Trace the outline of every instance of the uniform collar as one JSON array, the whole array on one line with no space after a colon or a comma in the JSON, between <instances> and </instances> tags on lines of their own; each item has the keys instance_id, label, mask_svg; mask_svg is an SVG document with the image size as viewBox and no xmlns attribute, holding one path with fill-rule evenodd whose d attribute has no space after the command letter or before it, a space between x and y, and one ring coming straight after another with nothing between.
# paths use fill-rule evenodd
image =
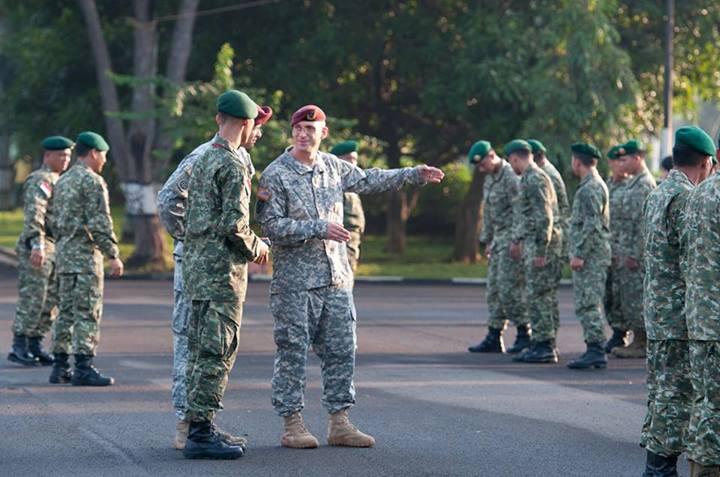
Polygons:
<instances>
[{"instance_id":1,"label":"uniform collar","mask_svg":"<svg viewBox=\"0 0 720 477\"><path fill-rule=\"evenodd\" d=\"M316 171L321 173L325 171L325 167L322 152L318 152L315 160L312 166L308 166L293 157L290 151L291 151L292 147L288 147L282 156L282 162L289 167L299 175L309 173Z\"/></svg>"},{"instance_id":2,"label":"uniform collar","mask_svg":"<svg viewBox=\"0 0 720 477\"><path fill-rule=\"evenodd\" d=\"M689 185L693 187L695 186L685 173L677 169L672 169L667 176L666 181L671 181L679 183L683 183Z\"/></svg>"},{"instance_id":3,"label":"uniform collar","mask_svg":"<svg viewBox=\"0 0 720 477\"><path fill-rule=\"evenodd\" d=\"M590 173L588 174L583 178L582 179L579 184L579 187L584 185L592 179L595 179L598 175L597 169L596 168L592 168Z\"/></svg>"},{"instance_id":4,"label":"uniform collar","mask_svg":"<svg viewBox=\"0 0 720 477\"><path fill-rule=\"evenodd\" d=\"M628 185L632 186L636 184L640 179L649 175L649 171L645 167L642 171L631 178Z\"/></svg>"},{"instance_id":5,"label":"uniform collar","mask_svg":"<svg viewBox=\"0 0 720 477\"><path fill-rule=\"evenodd\" d=\"M217 134L216 134L212 142L212 148L221 148L226 150L237 156L239 156L238 150L232 148L228 141Z\"/></svg>"}]
</instances>

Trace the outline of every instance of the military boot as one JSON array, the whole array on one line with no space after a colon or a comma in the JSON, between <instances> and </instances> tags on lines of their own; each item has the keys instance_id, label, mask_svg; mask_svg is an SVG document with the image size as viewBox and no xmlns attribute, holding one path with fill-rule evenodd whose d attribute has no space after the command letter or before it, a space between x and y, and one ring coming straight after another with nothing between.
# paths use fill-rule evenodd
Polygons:
<instances>
[{"instance_id":1,"label":"military boot","mask_svg":"<svg viewBox=\"0 0 720 477\"><path fill-rule=\"evenodd\" d=\"M309 432L304 423L302 416L300 412L297 412L291 415L283 417L284 421L284 429L285 431L281 438L281 444L285 447L302 449L313 448L317 448L319 445L318 439Z\"/></svg>"},{"instance_id":2,"label":"military boot","mask_svg":"<svg viewBox=\"0 0 720 477\"><path fill-rule=\"evenodd\" d=\"M71 368L69 362L69 355L65 353L56 353L54 356L54 362L50 377L49 378L49 382L53 384L65 384L71 382L72 376Z\"/></svg>"},{"instance_id":3,"label":"military boot","mask_svg":"<svg viewBox=\"0 0 720 477\"><path fill-rule=\"evenodd\" d=\"M245 452L247 448L247 439L243 437L234 435L221 429L216 426L214 428L215 432L219 435L222 440L228 444L233 446L237 446L241 447Z\"/></svg>"},{"instance_id":4,"label":"military boot","mask_svg":"<svg viewBox=\"0 0 720 477\"><path fill-rule=\"evenodd\" d=\"M349 421L347 409L329 415L328 438L328 444L332 446L363 447L371 447L375 445L375 439L371 436L361 432Z\"/></svg>"},{"instance_id":5,"label":"military boot","mask_svg":"<svg viewBox=\"0 0 720 477\"><path fill-rule=\"evenodd\" d=\"M188 436L189 430L189 422L185 420L178 420L176 424L176 432L175 437L173 441L173 447L176 449L181 450L185 448Z\"/></svg>"},{"instance_id":6,"label":"military boot","mask_svg":"<svg viewBox=\"0 0 720 477\"><path fill-rule=\"evenodd\" d=\"M622 330L617 328L613 328L613 335L607 343L605 347L606 353L611 353L614 348L622 348L627 347L629 343L628 338L629 332L626 330Z\"/></svg>"},{"instance_id":7,"label":"military boot","mask_svg":"<svg viewBox=\"0 0 720 477\"><path fill-rule=\"evenodd\" d=\"M488 334L483 341L476 345L468 348L468 351L475 353L504 353L505 351L502 335L504 330L495 328L489 328Z\"/></svg>"},{"instance_id":8,"label":"military boot","mask_svg":"<svg viewBox=\"0 0 720 477\"><path fill-rule=\"evenodd\" d=\"M704 466L694 461L689 460L690 477L720 477L720 466Z\"/></svg>"},{"instance_id":9,"label":"military boot","mask_svg":"<svg viewBox=\"0 0 720 477\"><path fill-rule=\"evenodd\" d=\"M618 358L645 358L647 345L645 329L632 330L634 336L633 341L630 345L624 348L617 348L613 351L613 355Z\"/></svg>"},{"instance_id":10,"label":"military boot","mask_svg":"<svg viewBox=\"0 0 720 477\"><path fill-rule=\"evenodd\" d=\"M88 355L83 355L75 354L75 370L72 377L71 383L75 386L108 386L114 384L114 378L105 376L93 365L93 357Z\"/></svg>"},{"instance_id":11,"label":"military boot","mask_svg":"<svg viewBox=\"0 0 720 477\"><path fill-rule=\"evenodd\" d=\"M677 462L678 456L676 455L668 457L662 456L647 450L646 463L646 467L642 477L678 477L677 466Z\"/></svg>"},{"instance_id":12,"label":"military boot","mask_svg":"<svg viewBox=\"0 0 720 477\"><path fill-rule=\"evenodd\" d=\"M546 340L548 341L537 342L526 352L513 359L514 362L535 363L558 363L558 357L555 348L551 340Z\"/></svg>"},{"instance_id":13,"label":"military boot","mask_svg":"<svg viewBox=\"0 0 720 477\"><path fill-rule=\"evenodd\" d=\"M200 422L190 422L186 444L183 453L184 457L188 459L220 459L224 460L241 458L244 454L242 447L230 445L221 438L210 421L202 421Z\"/></svg>"},{"instance_id":14,"label":"military boot","mask_svg":"<svg viewBox=\"0 0 720 477\"><path fill-rule=\"evenodd\" d=\"M587 347L587 351L577 359L570 362L567 366L571 369L587 369L592 367L601 369L607 367L607 359L604 350L604 343L600 342L601 343L586 343Z\"/></svg>"},{"instance_id":15,"label":"military boot","mask_svg":"<svg viewBox=\"0 0 720 477\"><path fill-rule=\"evenodd\" d=\"M530 346L531 342L530 338L532 333L530 324L526 324L517 326L517 332L515 341L512 347L505 351L510 354L514 354L519 353Z\"/></svg>"},{"instance_id":16,"label":"military boot","mask_svg":"<svg viewBox=\"0 0 720 477\"><path fill-rule=\"evenodd\" d=\"M39 359L30 352L27 346L27 340L26 336L14 334L13 341L11 350L7 357L8 360L26 366L36 366L40 364Z\"/></svg>"},{"instance_id":17,"label":"military boot","mask_svg":"<svg viewBox=\"0 0 720 477\"><path fill-rule=\"evenodd\" d=\"M40 364L43 366L49 366L53 365L54 361L52 357L43 349L42 344L42 337L28 337L27 341L28 343L28 348L31 354L38 359Z\"/></svg>"}]
</instances>

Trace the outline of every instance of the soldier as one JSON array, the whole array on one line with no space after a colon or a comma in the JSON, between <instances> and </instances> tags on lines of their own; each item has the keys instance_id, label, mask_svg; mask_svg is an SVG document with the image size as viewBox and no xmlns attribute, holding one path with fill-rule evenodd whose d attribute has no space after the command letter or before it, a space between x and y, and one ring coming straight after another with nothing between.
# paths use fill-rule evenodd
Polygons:
<instances>
[{"instance_id":1,"label":"soldier","mask_svg":"<svg viewBox=\"0 0 720 477\"><path fill-rule=\"evenodd\" d=\"M720 302L717 298L718 292L720 250L720 175L713 174L691 191L687 200L686 215L681 243L686 247L687 252L683 257L686 261L685 275L686 290L684 311L689 341L690 375L693 389L691 415L688 427L686 449L690 461L690 476L720 476L720 424L717 411L720 405L720 328L718 318L720 314ZM694 151L705 161L717 152L710 137L700 128L691 126L678 129L675 141Z\"/></svg>"},{"instance_id":2,"label":"soldier","mask_svg":"<svg viewBox=\"0 0 720 477\"><path fill-rule=\"evenodd\" d=\"M501 353L505 351L502 336L508 321L512 321L517 328L516 340L508 353L517 353L530 346L531 329L527 309L524 275L524 265L521 259L510 258L510 246L512 238L513 218L513 208L519 192L519 179L508 162L498 156L488 141L478 141L469 149L468 160L482 173L487 174L484 181L483 202L483 225L479 241L484 244L488 262L487 302L489 310L488 333L484 340L478 344L467 349L471 352L492 352Z\"/></svg>"},{"instance_id":3,"label":"soldier","mask_svg":"<svg viewBox=\"0 0 720 477\"><path fill-rule=\"evenodd\" d=\"M230 90L218 96L216 120L219 130L212 144L194 162L188 188L186 222L182 267L185 298L191 302L187 328L188 348L185 419L189 422L187 439L184 451L185 458L235 459L244 455L244 440L217 430L213 422L216 414L222 406L221 402L238 349L242 310L247 287L247 262L252 261L263 265L268 259L268 246L249 228L249 203L251 191L251 165L247 152L239 147L251 140L258 107L246 94L236 90Z\"/></svg>"},{"instance_id":4,"label":"soldier","mask_svg":"<svg viewBox=\"0 0 720 477\"><path fill-rule=\"evenodd\" d=\"M682 267L687 249L681 238L686 227L685 214L689 196L694 187L708 177L712 166L711 157L705 152L699 151L692 141L687 142L688 128L681 128L676 133L673 157L676 166L659 186L649 194L644 209L643 231L645 268L644 283L644 316L647 333L648 407L642 431L640 443L647 451L645 476L677 476L676 459L685 449L692 394L687 326L684 314L686 283Z\"/></svg>"},{"instance_id":5,"label":"soldier","mask_svg":"<svg viewBox=\"0 0 720 477\"><path fill-rule=\"evenodd\" d=\"M568 223L570 215L570 208L565 183L560 173L551 162L547 159L545 146L538 140L531 139L527 141L531 146L535 163L546 173L551 180L558 204L558 211L559 215L553 218L554 224L559 224L560 228L560 253L551 255L551 260L558 260L560 263L551 263L550 267L556 271L555 279L552 283L553 287L552 293L553 303L553 318L555 326L555 336L560 325L559 303L557 297L557 292L562 276L562 268L567 256L567 245Z\"/></svg>"},{"instance_id":6,"label":"soldier","mask_svg":"<svg viewBox=\"0 0 720 477\"><path fill-rule=\"evenodd\" d=\"M633 342L627 347L620 347L612 353L619 358L646 358L646 337L643 316L643 285L644 267L642 263L643 255L642 226L644 203L650 192L657 186L645 164L645 149L639 141L633 139L620 146L617 152L618 157L617 161L622 169L630 178L623 189L619 210L614 212L618 218L619 232L618 251L613 250L613 260L616 264L617 277L620 293L620 307L624 321L633 332Z\"/></svg>"},{"instance_id":7,"label":"soldier","mask_svg":"<svg viewBox=\"0 0 720 477\"><path fill-rule=\"evenodd\" d=\"M660 164L661 168L660 174L661 172L660 180L658 184L662 181L665 180L674 166L673 163L673 156L667 156L663 158Z\"/></svg>"},{"instance_id":8,"label":"soldier","mask_svg":"<svg viewBox=\"0 0 720 477\"><path fill-rule=\"evenodd\" d=\"M570 369L604 368L608 365L604 347L605 343L603 307L603 298L606 282L606 276L611 260L609 225L609 200L607 187L599 175L596 167L601 154L593 145L578 143L571 146L572 156L572 167L574 174L581 179L575 194L570 222L569 248L570 266L573 272L575 312L582 325L584 338L587 348L585 353L568 364Z\"/></svg>"},{"instance_id":9,"label":"soldier","mask_svg":"<svg viewBox=\"0 0 720 477\"><path fill-rule=\"evenodd\" d=\"M72 385L89 386L108 386L114 383L113 378L102 375L93 364L99 342L104 282L103 255L108 258L112 276L118 277L123 274L123 264L119 257L119 252L110 214L107 185L100 174L107 160L106 156L109 146L102 136L93 132L81 132L76 141L77 162L59 179L55 188L54 209L56 219L53 223L58 234L57 253L57 272L59 280L60 310L53 332L55 362L49 379L51 383L65 383L71 380ZM72 351L75 357L75 369L71 376L68 359Z\"/></svg>"},{"instance_id":10,"label":"soldier","mask_svg":"<svg viewBox=\"0 0 720 477\"><path fill-rule=\"evenodd\" d=\"M524 262L529 316L532 326L531 346L512 361L530 363L556 363L559 358L556 342L557 330L556 317L553 309L556 302L554 295L557 276L559 272L561 247L561 223L555 223L554 218L559 216L557 198L550 178L533 161L530 143L517 138L505 146L504 152L516 174L521 176L519 193L514 208L512 239L510 250L511 257L516 259L523 258Z\"/></svg>"},{"instance_id":11,"label":"soldier","mask_svg":"<svg viewBox=\"0 0 720 477\"><path fill-rule=\"evenodd\" d=\"M55 265L55 235L52 227L53 207L52 201L53 189L61 173L67 169L74 144L71 140L61 136L49 136L42 141L43 153L43 163L41 168L29 175L23 186L23 205L24 225L16 246L18 261L18 298L13 329L14 333L12 349L8 356L8 360L27 366L43 365L48 366L53 364L53 359L42 347L43 336L50 328L57 313L58 298Z\"/></svg>"},{"instance_id":12,"label":"soldier","mask_svg":"<svg viewBox=\"0 0 720 477\"><path fill-rule=\"evenodd\" d=\"M621 305L621 293L618 267L620 263L618 256L621 250L620 239L620 232L621 228L618 213L622 208L623 194L629 178L618 159L618 151L622 145L618 145L611 148L608 153L608 163L610 170L608 185L610 212L611 252L613 257L608 272L604 301L606 316L607 320L613 331L611 338L607 342L605 348L606 353L610 353L615 347L626 347L629 343L628 338L630 326L624 318Z\"/></svg>"},{"instance_id":13,"label":"soldier","mask_svg":"<svg viewBox=\"0 0 720 477\"><path fill-rule=\"evenodd\" d=\"M175 240L173 255L175 264L174 281L174 303L172 323L173 345L172 399L177 419L175 439L172 446L180 450L185 448L190 423L185 419L186 395L187 390L186 381L187 360L189 355L187 330L190 305L184 294L182 264L185 230L185 215L187 207L188 190L192 169L197 159L209 150L217 139L216 134L213 139L199 146L183 159L158 194L159 217L166 229ZM250 177L254 176L254 168L248 152L262 135L262 127L273 115L272 109L268 106L258 107L258 115L255 119L252 137L236 151L250 171ZM243 438L224 433L223 436L226 441L246 447L247 441ZM219 433L224 432L216 428Z\"/></svg>"},{"instance_id":14,"label":"soldier","mask_svg":"<svg viewBox=\"0 0 720 477\"><path fill-rule=\"evenodd\" d=\"M344 192L343 197L344 221L343 225L350 234L351 238L347 243L347 254L351 269L355 273L357 269L358 262L360 257L361 238L365 227L365 218L361 198L357 193L351 192ZM345 141L336 145L331 149L330 153L335 155L340 159L348 162L354 166L357 166L358 160L358 144L354 141Z\"/></svg>"},{"instance_id":15,"label":"soldier","mask_svg":"<svg viewBox=\"0 0 720 477\"><path fill-rule=\"evenodd\" d=\"M350 423L347 412L355 403L353 380L356 345L355 324L355 309L352 296L352 276L344 243L350 239L350 233L342 226L343 218L342 194L347 191L366 194L398 189L404 186L440 182L444 175L441 170L424 165L387 171L376 169L362 170L329 154L318 152L321 142L328 134L324 112L316 105L306 105L292 115L292 146L270 164L261 177L256 214L263 230L272 241L273 257L273 277L270 287L270 306L274 319L274 337L277 348L272 383L272 404L283 419L285 432L280 440L283 446L295 448L316 448L319 442L305 427L302 417L305 371L308 350L311 345L320 359L323 381L323 403L329 413L329 445L369 447L376 443L372 437L361 432Z\"/></svg>"}]
</instances>

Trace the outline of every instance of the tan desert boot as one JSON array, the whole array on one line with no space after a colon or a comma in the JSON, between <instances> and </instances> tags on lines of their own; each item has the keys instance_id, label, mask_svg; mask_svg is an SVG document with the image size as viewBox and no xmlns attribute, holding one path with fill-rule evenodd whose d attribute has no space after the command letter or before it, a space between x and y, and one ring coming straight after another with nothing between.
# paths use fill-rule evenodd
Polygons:
<instances>
[{"instance_id":1,"label":"tan desert boot","mask_svg":"<svg viewBox=\"0 0 720 477\"><path fill-rule=\"evenodd\" d=\"M612 350L613 355L618 358L646 358L646 351L647 343L645 330L637 330L633 330L633 341L628 347L617 347Z\"/></svg>"},{"instance_id":2,"label":"tan desert boot","mask_svg":"<svg viewBox=\"0 0 720 477\"><path fill-rule=\"evenodd\" d=\"M329 416L328 437L328 444L332 446L365 447L371 447L375 445L375 439L371 436L363 433L356 428L349 420L347 410L343 410Z\"/></svg>"},{"instance_id":3,"label":"tan desert boot","mask_svg":"<svg viewBox=\"0 0 720 477\"><path fill-rule=\"evenodd\" d=\"M175 449L182 450L185 448L189 430L189 422L183 420L179 420L176 424L176 433L175 438L173 442L173 446Z\"/></svg>"},{"instance_id":4,"label":"tan desert boot","mask_svg":"<svg viewBox=\"0 0 720 477\"><path fill-rule=\"evenodd\" d=\"M301 413L298 412L284 418L284 428L285 432L282 436L281 441L282 446L292 448L304 449L317 448L319 444L318 440L311 434L305 426Z\"/></svg>"},{"instance_id":5,"label":"tan desert boot","mask_svg":"<svg viewBox=\"0 0 720 477\"><path fill-rule=\"evenodd\" d=\"M720 477L720 466L703 466L698 463L691 460L688 460L689 463L690 477Z\"/></svg>"}]
</instances>

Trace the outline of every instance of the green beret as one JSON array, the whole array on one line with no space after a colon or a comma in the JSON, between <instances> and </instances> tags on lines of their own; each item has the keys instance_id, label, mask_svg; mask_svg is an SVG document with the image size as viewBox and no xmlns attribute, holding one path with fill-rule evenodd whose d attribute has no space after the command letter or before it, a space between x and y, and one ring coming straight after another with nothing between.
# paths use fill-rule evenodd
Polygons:
<instances>
[{"instance_id":1,"label":"green beret","mask_svg":"<svg viewBox=\"0 0 720 477\"><path fill-rule=\"evenodd\" d=\"M483 140L481 140L474 143L471 147L468 153L468 161L472 164L476 164L483 160L489 153L492 149L492 146L490 142Z\"/></svg>"},{"instance_id":2,"label":"green beret","mask_svg":"<svg viewBox=\"0 0 720 477\"><path fill-rule=\"evenodd\" d=\"M74 147L75 143L71 140L63 136L56 135L58 136L51 136L47 137L41 142L43 149L48 150L58 150L71 149Z\"/></svg>"},{"instance_id":3,"label":"green beret","mask_svg":"<svg viewBox=\"0 0 720 477\"><path fill-rule=\"evenodd\" d=\"M584 143L577 143L570 146L573 153L581 154L587 156L593 157L597 159L601 159L602 155L598 149L594 146L590 144Z\"/></svg>"},{"instance_id":4,"label":"green beret","mask_svg":"<svg viewBox=\"0 0 720 477\"><path fill-rule=\"evenodd\" d=\"M526 141L530 144L533 154L541 152L545 154L547 150L543 143L538 140L534 139L530 139Z\"/></svg>"},{"instance_id":5,"label":"green beret","mask_svg":"<svg viewBox=\"0 0 720 477\"><path fill-rule=\"evenodd\" d=\"M336 156L342 156L354 152L358 152L358 142L351 140L347 140L337 144L331 149L330 153Z\"/></svg>"},{"instance_id":6,"label":"green beret","mask_svg":"<svg viewBox=\"0 0 720 477\"><path fill-rule=\"evenodd\" d=\"M614 146L608 151L607 156L610 160L615 160L619 158L619 154L618 153L619 149L621 149L622 145L618 145Z\"/></svg>"},{"instance_id":7,"label":"green beret","mask_svg":"<svg viewBox=\"0 0 720 477\"><path fill-rule=\"evenodd\" d=\"M81 144L91 149L95 149L101 151L108 151L110 148L108 144L102 136L94 132L89 131L85 131L80 133L77 138L76 143Z\"/></svg>"},{"instance_id":8,"label":"green beret","mask_svg":"<svg viewBox=\"0 0 720 477\"><path fill-rule=\"evenodd\" d=\"M716 149L712 139L704 130L696 126L687 126L678 129L675 134L675 145L682 144L702 154L715 158Z\"/></svg>"},{"instance_id":9,"label":"green beret","mask_svg":"<svg viewBox=\"0 0 720 477\"><path fill-rule=\"evenodd\" d=\"M506 144L504 148L504 153L506 157L513 153L519 151L523 151L532 152L532 148L530 144L526 141L521 139L515 139Z\"/></svg>"},{"instance_id":10,"label":"green beret","mask_svg":"<svg viewBox=\"0 0 720 477\"><path fill-rule=\"evenodd\" d=\"M258 105L246 94L237 90L228 90L219 96L217 100L217 111L235 117L243 119L255 119L258 115Z\"/></svg>"},{"instance_id":11,"label":"green beret","mask_svg":"<svg viewBox=\"0 0 720 477\"><path fill-rule=\"evenodd\" d=\"M623 144L618 146L617 153L617 158L624 155L635 154L639 152L644 152L645 150L644 146L637 140L633 139Z\"/></svg>"}]
</instances>

